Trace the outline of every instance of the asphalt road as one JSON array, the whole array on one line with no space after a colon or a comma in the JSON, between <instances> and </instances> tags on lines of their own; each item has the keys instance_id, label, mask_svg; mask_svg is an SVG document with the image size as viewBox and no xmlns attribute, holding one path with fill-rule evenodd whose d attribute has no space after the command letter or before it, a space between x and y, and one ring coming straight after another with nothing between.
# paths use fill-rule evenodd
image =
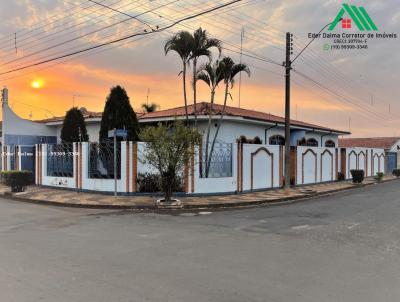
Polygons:
<instances>
[{"instance_id":1,"label":"asphalt road","mask_svg":"<svg viewBox=\"0 0 400 302\"><path fill-rule=\"evenodd\" d=\"M120 213L103 211L59 208L0 200L0 301L10 302L41 301L57 302L126 301L195 302L308 301L400 301L400 181L387 183L289 205L216 212L207 215L189 216Z\"/></svg>"}]
</instances>

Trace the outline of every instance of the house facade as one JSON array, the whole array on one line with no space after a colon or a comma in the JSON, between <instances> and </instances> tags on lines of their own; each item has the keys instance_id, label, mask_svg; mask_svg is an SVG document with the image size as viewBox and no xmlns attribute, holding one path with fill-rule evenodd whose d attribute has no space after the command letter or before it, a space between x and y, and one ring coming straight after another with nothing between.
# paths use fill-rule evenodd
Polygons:
<instances>
[{"instance_id":1,"label":"house facade","mask_svg":"<svg viewBox=\"0 0 400 302\"><path fill-rule=\"evenodd\" d=\"M285 141L284 129L285 125L284 118L263 112L227 106L222 121L217 140L226 143L232 143L243 137L249 141L257 137L263 144L278 145L283 145ZM32 121L23 119L14 113L8 104L8 92L5 87L2 94L3 132L2 136L4 145L32 145L40 143L55 143L60 142L60 136L64 117L55 117L38 121ZM349 134L348 132L303 122L291 120L291 146L338 147L338 136ZM211 139L217 128L217 124L221 117L222 105L215 104L211 107L210 103L202 102L197 104L196 111L198 122L198 128L204 135L207 131L209 116L210 112L212 117L211 130ZM171 122L176 119L185 119L185 107L178 107L145 114L138 114L139 124L143 126L166 122ZM85 120L90 143L98 141L102 112L89 112L84 108L80 108ZM194 106L189 104L188 108L189 122L193 124L195 115Z\"/></svg>"}]
</instances>

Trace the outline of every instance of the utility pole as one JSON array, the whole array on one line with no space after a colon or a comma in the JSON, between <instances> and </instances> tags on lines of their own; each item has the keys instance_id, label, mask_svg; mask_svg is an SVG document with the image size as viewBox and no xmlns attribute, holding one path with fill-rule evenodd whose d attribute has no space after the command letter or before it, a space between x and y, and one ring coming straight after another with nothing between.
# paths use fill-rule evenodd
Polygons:
<instances>
[{"instance_id":1,"label":"utility pole","mask_svg":"<svg viewBox=\"0 0 400 302\"><path fill-rule=\"evenodd\" d=\"M290 130L290 81L291 61L291 57L290 59L292 49L291 48L292 35L289 31L286 34L286 59L284 64L285 70L285 167L284 175L285 177L285 190L290 188Z\"/></svg>"}]
</instances>

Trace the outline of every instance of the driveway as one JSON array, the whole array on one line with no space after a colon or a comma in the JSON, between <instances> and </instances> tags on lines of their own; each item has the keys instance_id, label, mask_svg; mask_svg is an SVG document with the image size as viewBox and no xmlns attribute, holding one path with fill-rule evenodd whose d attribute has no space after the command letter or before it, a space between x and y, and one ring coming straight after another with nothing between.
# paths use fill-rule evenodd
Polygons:
<instances>
[{"instance_id":1,"label":"driveway","mask_svg":"<svg viewBox=\"0 0 400 302\"><path fill-rule=\"evenodd\" d=\"M209 213L195 216L187 215L136 214L125 212L59 208L0 200L0 300L9 302L36 301L62 302L79 301L130 301L195 302L308 301L399 301L400 294L400 181L394 181L376 186L372 186L294 204Z\"/></svg>"}]
</instances>

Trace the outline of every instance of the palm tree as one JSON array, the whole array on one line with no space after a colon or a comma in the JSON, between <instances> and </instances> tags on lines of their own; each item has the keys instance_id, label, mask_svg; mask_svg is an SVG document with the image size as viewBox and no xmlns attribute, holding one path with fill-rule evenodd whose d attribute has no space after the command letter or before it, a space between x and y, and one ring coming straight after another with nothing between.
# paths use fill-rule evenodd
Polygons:
<instances>
[{"instance_id":1,"label":"palm tree","mask_svg":"<svg viewBox=\"0 0 400 302\"><path fill-rule=\"evenodd\" d=\"M149 103L143 103L141 106L145 113L148 113L155 112L159 106L158 104L151 102L153 103L147 104Z\"/></svg>"},{"instance_id":2,"label":"palm tree","mask_svg":"<svg viewBox=\"0 0 400 302\"><path fill-rule=\"evenodd\" d=\"M203 30L201 27L194 31L193 38L193 47L191 57L190 59L193 60L193 104L194 108L195 128L197 125L197 110L196 112L197 96L197 65L199 57L204 56L208 57L211 61L211 53L210 48L215 47L218 51L220 57L222 48L221 45L221 41L213 38L209 38L206 30Z\"/></svg>"},{"instance_id":3,"label":"palm tree","mask_svg":"<svg viewBox=\"0 0 400 302\"><path fill-rule=\"evenodd\" d=\"M229 57L225 57L220 61L221 75L225 85L225 89L224 102L223 106L218 123L211 146L207 164L206 165L206 177L208 177L208 174L216 140L221 126L223 117L225 113L226 105L228 96L232 97L230 93L230 89L232 89L234 84L234 80L235 76L241 72L245 72L250 77L250 70L248 66L243 63L235 64L233 60Z\"/></svg>"},{"instance_id":4,"label":"palm tree","mask_svg":"<svg viewBox=\"0 0 400 302\"><path fill-rule=\"evenodd\" d=\"M211 93L210 100L210 105L208 123L206 138L205 145L206 143L205 152L205 164L206 177L208 177L208 169L209 171L208 164L209 162L208 157L209 147L208 149L209 143L209 139L210 135L212 118L213 110L213 106L215 98L215 91L219 83L224 79L222 71L222 67L221 61L217 60L213 64L209 63L202 65L197 73L197 79L202 81L206 83L210 88ZM202 172L202 168L200 171Z\"/></svg>"},{"instance_id":5,"label":"palm tree","mask_svg":"<svg viewBox=\"0 0 400 302\"><path fill-rule=\"evenodd\" d=\"M169 51L175 51L180 57L182 61L183 67L182 71L178 74L182 73L183 87L183 92L184 102L185 108L186 122L188 122L187 98L186 87L186 69L189 62L191 58L194 41L193 42L193 37L189 32L185 31L180 31L168 40L167 41L164 46L165 55L167 55Z\"/></svg>"}]
</instances>

